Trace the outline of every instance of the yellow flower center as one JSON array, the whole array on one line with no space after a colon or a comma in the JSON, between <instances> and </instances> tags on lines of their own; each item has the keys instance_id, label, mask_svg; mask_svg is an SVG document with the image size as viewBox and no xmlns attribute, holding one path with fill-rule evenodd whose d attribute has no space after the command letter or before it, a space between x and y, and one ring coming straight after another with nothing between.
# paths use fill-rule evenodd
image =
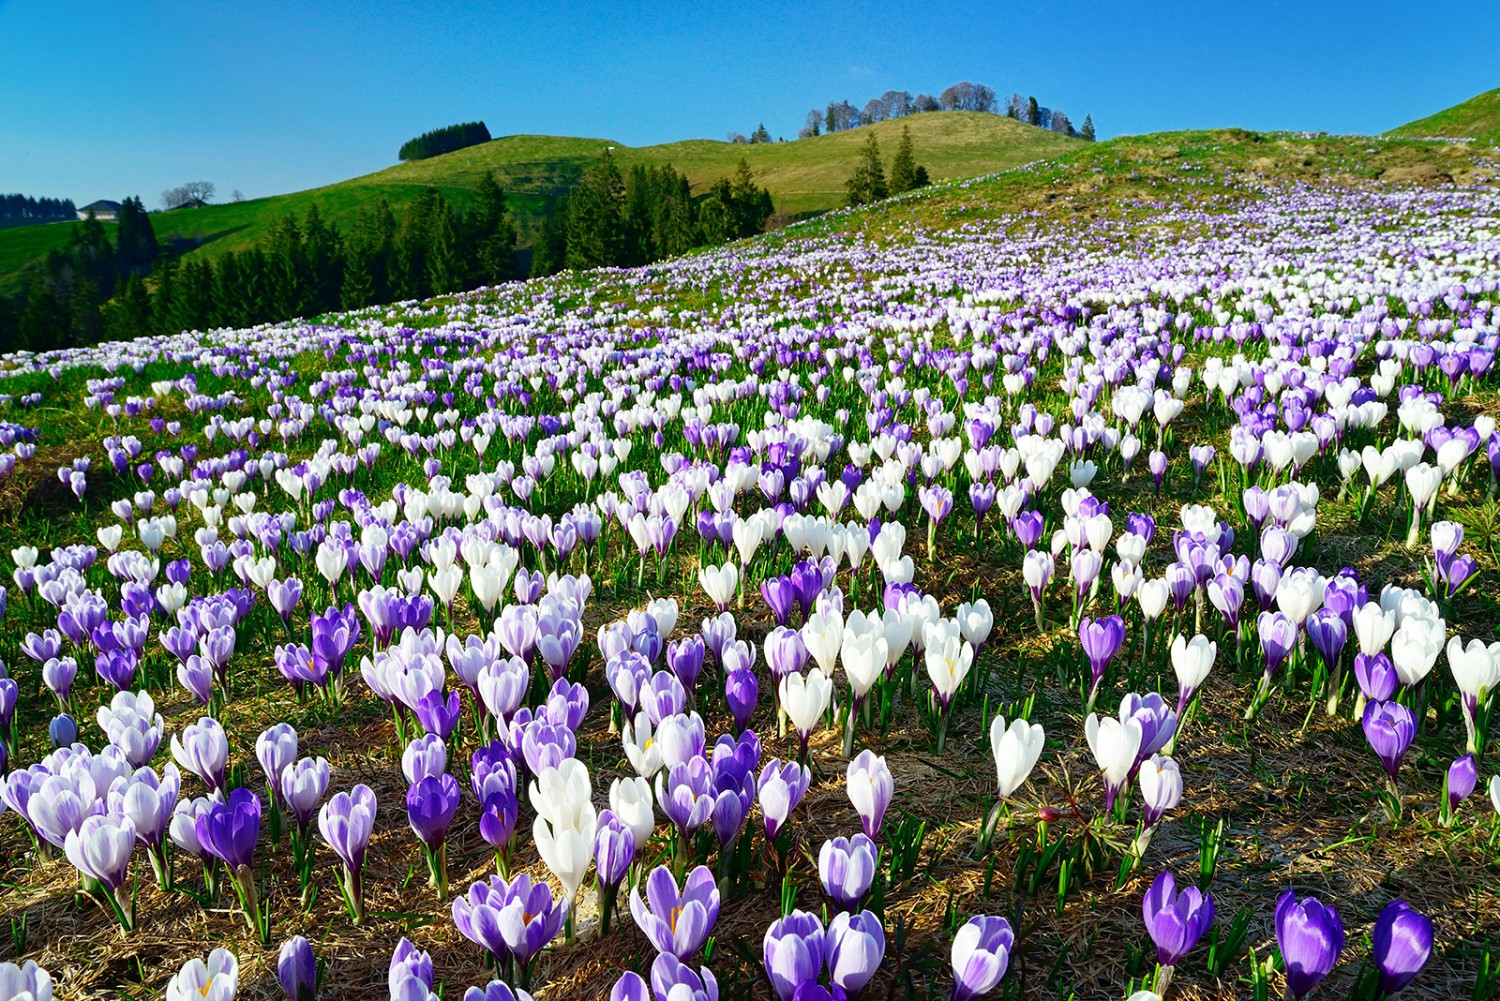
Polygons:
<instances>
[{"instance_id":1,"label":"yellow flower center","mask_svg":"<svg viewBox=\"0 0 1500 1001\"><path fill-rule=\"evenodd\" d=\"M671 932L675 935L676 925L683 909L681 905L671 908L669 915L669 924Z\"/></svg>"}]
</instances>

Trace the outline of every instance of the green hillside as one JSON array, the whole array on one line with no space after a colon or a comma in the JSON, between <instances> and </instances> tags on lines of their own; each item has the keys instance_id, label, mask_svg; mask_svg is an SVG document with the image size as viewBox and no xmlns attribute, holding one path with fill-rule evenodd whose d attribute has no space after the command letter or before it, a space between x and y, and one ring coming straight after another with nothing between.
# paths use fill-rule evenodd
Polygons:
<instances>
[{"instance_id":1,"label":"green hillside","mask_svg":"<svg viewBox=\"0 0 1500 1001\"><path fill-rule=\"evenodd\" d=\"M1411 137L1453 138L1469 138L1492 144L1500 144L1500 87L1480 94L1454 106L1392 130L1391 135Z\"/></svg>"},{"instance_id":2,"label":"green hillside","mask_svg":"<svg viewBox=\"0 0 1500 1001\"><path fill-rule=\"evenodd\" d=\"M317 205L324 217L340 225L382 196L398 207L432 186L462 204L485 171L496 171L520 220L535 219L608 146L622 166L670 164L688 176L695 193L702 193L719 178L731 175L742 157L749 162L757 183L770 190L778 210L797 216L839 207L858 151L873 130L888 162L904 124L911 129L917 159L935 180L978 176L1077 149L1081 142L998 115L957 111L919 114L858 129L791 142L748 145L709 140L693 140L634 148L606 139L522 135L506 137L429 159L402 163L371 174L303 192L155 214L151 217L160 241L190 246L189 254L214 256L258 243L276 219ZM24 266L67 240L69 225L53 224L0 230L0 293L15 292Z\"/></svg>"}]
</instances>

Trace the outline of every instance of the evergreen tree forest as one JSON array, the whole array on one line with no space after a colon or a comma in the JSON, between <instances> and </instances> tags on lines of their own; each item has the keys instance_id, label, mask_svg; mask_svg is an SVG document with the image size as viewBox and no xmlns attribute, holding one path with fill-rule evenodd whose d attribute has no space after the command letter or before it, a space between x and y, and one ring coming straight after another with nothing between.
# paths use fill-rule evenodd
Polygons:
<instances>
[{"instance_id":1,"label":"evergreen tree forest","mask_svg":"<svg viewBox=\"0 0 1500 1001\"><path fill-rule=\"evenodd\" d=\"M517 233L503 191L493 176L486 176L462 210L431 188L403 208L378 200L341 227L323 218L316 207L279 219L258 245L208 258L182 255L160 245L139 197L123 201L114 241L94 218L74 224L69 241L29 271L19 296L0 299L0 351L42 351L191 330L245 326L467 290L517 277ZM670 166L620 168L607 152L559 200L532 240L531 274L544 276L566 268L638 265L759 233L774 210L769 192L755 184L747 163L696 198L686 177Z\"/></svg>"},{"instance_id":2,"label":"evergreen tree forest","mask_svg":"<svg viewBox=\"0 0 1500 1001\"><path fill-rule=\"evenodd\" d=\"M545 223L533 249L531 274L548 275L564 268L641 265L682 253L696 246L714 245L750 236L762 231L774 208L769 192L755 184L747 162L740 160L735 176L718 180L701 198L692 196L688 179L669 165L654 167L635 166L623 172L608 151L584 171L577 186L558 204Z\"/></svg>"},{"instance_id":3,"label":"evergreen tree forest","mask_svg":"<svg viewBox=\"0 0 1500 1001\"><path fill-rule=\"evenodd\" d=\"M264 241L248 250L227 252L213 260L169 254L158 245L150 220L138 197L123 202L114 243L97 220L76 222L68 243L31 270L20 297L0 300L0 351L42 351L186 330L249 325L470 289L514 278L516 235L503 192L493 177L485 177L467 208L458 210L432 188L399 212L382 199L358 215L345 233L321 217L315 205L300 217L290 214L277 221Z\"/></svg>"}]
</instances>

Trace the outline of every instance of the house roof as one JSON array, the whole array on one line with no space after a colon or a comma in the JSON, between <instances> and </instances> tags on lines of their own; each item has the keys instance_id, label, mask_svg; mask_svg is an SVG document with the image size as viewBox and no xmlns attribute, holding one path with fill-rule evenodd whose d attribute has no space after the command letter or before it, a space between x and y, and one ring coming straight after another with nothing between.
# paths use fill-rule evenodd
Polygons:
<instances>
[{"instance_id":1,"label":"house roof","mask_svg":"<svg viewBox=\"0 0 1500 1001\"><path fill-rule=\"evenodd\" d=\"M118 212L121 208L121 204L114 201L101 199L79 208L78 211L84 213L93 212L97 213L108 212Z\"/></svg>"}]
</instances>

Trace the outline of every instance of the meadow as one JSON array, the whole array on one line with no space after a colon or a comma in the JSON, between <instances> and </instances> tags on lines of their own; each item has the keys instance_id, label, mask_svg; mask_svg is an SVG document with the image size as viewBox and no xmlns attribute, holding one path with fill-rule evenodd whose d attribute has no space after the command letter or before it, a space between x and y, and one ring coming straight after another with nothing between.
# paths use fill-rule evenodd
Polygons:
<instances>
[{"instance_id":1,"label":"meadow","mask_svg":"<svg viewBox=\"0 0 1500 1001\"><path fill-rule=\"evenodd\" d=\"M175 998L779 998L1490 997L1500 979L1500 767L1486 737L1500 675L1495 348L1500 344L1500 192L1488 153L1451 144L1225 131L1123 139L644 268L573 273L389 308L4 359L0 557L9 578L0 633L4 902L3 983L29 977L34 999Z\"/></svg>"}]
</instances>

